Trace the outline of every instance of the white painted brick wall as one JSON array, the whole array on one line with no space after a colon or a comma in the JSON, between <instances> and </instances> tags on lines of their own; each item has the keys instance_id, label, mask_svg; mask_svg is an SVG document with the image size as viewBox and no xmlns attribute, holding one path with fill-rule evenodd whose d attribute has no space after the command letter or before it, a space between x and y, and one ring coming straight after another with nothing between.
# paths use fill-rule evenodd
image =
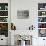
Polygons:
<instances>
[{"instance_id":1,"label":"white painted brick wall","mask_svg":"<svg viewBox=\"0 0 46 46\"><path fill-rule=\"evenodd\" d=\"M35 25L35 31L36 32L34 36L38 36L38 30L37 30L38 24L37 24L38 23L37 16L38 16L38 11L37 10L38 10L38 3L46 3L46 0L11 0L11 19L12 21L11 22L13 22L15 26L15 24L18 30L18 34L20 31L19 29L21 29L21 30L24 29L23 31L23 33L26 28L25 28L26 25L26 27L32 24ZM29 16L31 17L29 19L26 19L26 20L21 20L21 19L19 20L19 19L17 19L17 10L25 10L25 9L28 9L29 10ZM41 46L41 45L38 45L38 41L40 44L42 43L43 44L44 43L43 40L41 40L42 38L39 39L38 37L37 40L35 38L33 38L33 46ZM26 31L25 33L27 33ZM22 29L21 29L22 26ZM13 2L14 2L14 3ZM19 26L20 26L20 27ZM17 31L17 30L16 30ZM34 34L34 33L33 33ZM42 46L43 46L43 45Z\"/></svg>"}]
</instances>

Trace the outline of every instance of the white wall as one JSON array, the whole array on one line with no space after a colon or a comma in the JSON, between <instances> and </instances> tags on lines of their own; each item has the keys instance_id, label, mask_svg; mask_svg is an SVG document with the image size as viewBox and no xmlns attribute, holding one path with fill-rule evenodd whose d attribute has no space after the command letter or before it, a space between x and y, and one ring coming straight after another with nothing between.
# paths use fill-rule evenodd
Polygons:
<instances>
[{"instance_id":1,"label":"white wall","mask_svg":"<svg viewBox=\"0 0 46 46\"><path fill-rule=\"evenodd\" d=\"M36 34L34 32L33 35L34 33L36 37L37 35L37 0L36 1L34 0L35 1L29 0L11 0L11 22L13 22L16 26L17 30L15 31L21 33L22 34L26 34L27 32L26 28L27 29L29 29L27 28L33 24L35 26L36 32L35 30ZM29 10L29 19L17 19L17 10L27 10L25 9ZM20 32L20 31L21 31L22 32ZM30 34L30 33L29 32L29 34ZM13 41L14 41L14 40L13 39ZM37 43L36 42L36 44L37 44Z\"/></svg>"},{"instance_id":2,"label":"white wall","mask_svg":"<svg viewBox=\"0 0 46 46\"><path fill-rule=\"evenodd\" d=\"M41 3L43 2L44 4L46 1L46 0L11 0L11 22L13 22L16 26L17 30L26 30L27 28L33 24L36 28L34 29L37 29L38 24L37 26L38 20L37 21L38 11L38 3L42 2ZM20 10L29 10L29 19L17 19L17 11Z\"/></svg>"},{"instance_id":3,"label":"white wall","mask_svg":"<svg viewBox=\"0 0 46 46\"><path fill-rule=\"evenodd\" d=\"M0 0L0 3L8 3L8 0Z\"/></svg>"},{"instance_id":4,"label":"white wall","mask_svg":"<svg viewBox=\"0 0 46 46\"><path fill-rule=\"evenodd\" d=\"M31 26L32 24L35 25L35 28L37 24L34 24L37 23L37 16L36 15L37 15L37 7L36 7L37 6L37 2L36 3L30 0L16 0L11 2L11 3L13 3L13 4L11 4L12 6L11 6L11 15L13 16L11 17L12 22L14 22L16 26L17 30L25 30L30 27L29 26ZM17 10L29 10L29 19L17 19ZM14 4L13 2L15 2ZM32 8L32 7L34 7ZM33 2L33 3L32 2ZM33 4L34 3L34 4Z\"/></svg>"},{"instance_id":5,"label":"white wall","mask_svg":"<svg viewBox=\"0 0 46 46\"><path fill-rule=\"evenodd\" d=\"M37 19L38 13L38 3L45 3L46 1L46 0L11 0L11 22L13 22L16 26L17 30L15 31L20 32L19 30L23 30L24 33L24 30L26 34L26 31L25 31L28 27L29 26L33 24L35 26L35 30L36 34L32 33L35 34L32 36L38 36L38 29L37 31L38 23L38 19L37 21L38 17ZM29 10L29 19L17 19L17 10ZM37 38L38 37L35 38L33 38L33 44L34 46L38 46L38 43L42 43L43 45L43 40L40 40L43 38ZM36 41L36 38L38 39ZM40 45L39 44L39 46L40 46Z\"/></svg>"}]
</instances>

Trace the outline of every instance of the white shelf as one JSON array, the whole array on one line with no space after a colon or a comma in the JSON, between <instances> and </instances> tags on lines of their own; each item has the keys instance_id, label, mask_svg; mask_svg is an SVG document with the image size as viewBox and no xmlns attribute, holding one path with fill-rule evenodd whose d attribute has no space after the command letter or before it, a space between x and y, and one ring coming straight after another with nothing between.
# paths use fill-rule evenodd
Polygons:
<instances>
[{"instance_id":1,"label":"white shelf","mask_svg":"<svg viewBox=\"0 0 46 46\"><path fill-rule=\"evenodd\" d=\"M7 16L0 16L1 17L9 17Z\"/></svg>"},{"instance_id":2,"label":"white shelf","mask_svg":"<svg viewBox=\"0 0 46 46\"><path fill-rule=\"evenodd\" d=\"M1 11L9 11L7 10L0 10Z\"/></svg>"},{"instance_id":3,"label":"white shelf","mask_svg":"<svg viewBox=\"0 0 46 46\"><path fill-rule=\"evenodd\" d=\"M46 10L37 10L40 11L46 11Z\"/></svg>"},{"instance_id":4,"label":"white shelf","mask_svg":"<svg viewBox=\"0 0 46 46\"><path fill-rule=\"evenodd\" d=\"M46 28L37 28L40 29L46 29Z\"/></svg>"},{"instance_id":5,"label":"white shelf","mask_svg":"<svg viewBox=\"0 0 46 46\"><path fill-rule=\"evenodd\" d=\"M37 22L40 23L46 23L46 22Z\"/></svg>"},{"instance_id":6,"label":"white shelf","mask_svg":"<svg viewBox=\"0 0 46 46\"><path fill-rule=\"evenodd\" d=\"M0 22L1 23L9 23L7 22Z\"/></svg>"},{"instance_id":7,"label":"white shelf","mask_svg":"<svg viewBox=\"0 0 46 46\"><path fill-rule=\"evenodd\" d=\"M40 17L46 17L46 15L42 16L37 16Z\"/></svg>"}]
</instances>

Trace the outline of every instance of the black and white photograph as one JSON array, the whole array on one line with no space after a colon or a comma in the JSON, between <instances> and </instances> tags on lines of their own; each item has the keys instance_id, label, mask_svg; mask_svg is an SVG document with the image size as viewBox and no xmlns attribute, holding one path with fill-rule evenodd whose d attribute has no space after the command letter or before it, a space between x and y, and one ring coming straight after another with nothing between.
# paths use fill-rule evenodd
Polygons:
<instances>
[{"instance_id":1,"label":"black and white photograph","mask_svg":"<svg viewBox=\"0 0 46 46\"><path fill-rule=\"evenodd\" d=\"M38 22L46 22L46 17L38 17Z\"/></svg>"},{"instance_id":2,"label":"black and white photograph","mask_svg":"<svg viewBox=\"0 0 46 46\"><path fill-rule=\"evenodd\" d=\"M29 17L29 10L20 10L22 11L18 10L17 13L17 18L20 19L28 19Z\"/></svg>"}]
</instances>

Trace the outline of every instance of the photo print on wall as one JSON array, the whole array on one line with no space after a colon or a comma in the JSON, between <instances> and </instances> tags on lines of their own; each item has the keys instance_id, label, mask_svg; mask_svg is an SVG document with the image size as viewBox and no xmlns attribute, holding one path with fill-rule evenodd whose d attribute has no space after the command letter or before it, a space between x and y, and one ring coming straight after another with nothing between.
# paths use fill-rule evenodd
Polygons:
<instances>
[{"instance_id":1,"label":"photo print on wall","mask_svg":"<svg viewBox=\"0 0 46 46\"><path fill-rule=\"evenodd\" d=\"M28 19L29 17L29 10L20 10L22 11L18 10L17 13L17 18L20 19Z\"/></svg>"}]
</instances>

